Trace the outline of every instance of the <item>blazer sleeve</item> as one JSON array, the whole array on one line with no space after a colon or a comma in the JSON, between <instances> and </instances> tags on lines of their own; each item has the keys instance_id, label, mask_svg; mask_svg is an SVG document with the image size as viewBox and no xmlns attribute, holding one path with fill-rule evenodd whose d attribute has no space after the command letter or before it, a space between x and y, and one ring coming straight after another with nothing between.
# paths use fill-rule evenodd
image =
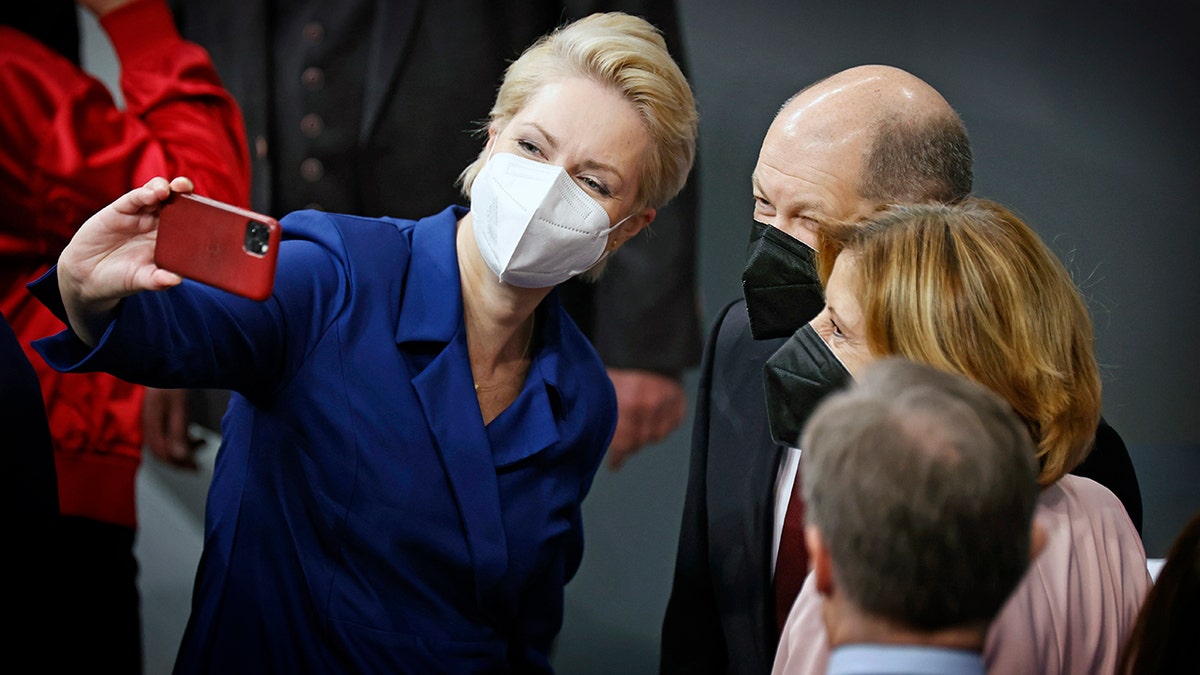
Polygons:
<instances>
[{"instance_id":1,"label":"blazer sleeve","mask_svg":"<svg viewBox=\"0 0 1200 675\"><path fill-rule=\"evenodd\" d=\"M51 367L61 372L106 372L133 383L160 388L232 389L259 403L270 396L304 364L309 351L334 322L351 294L346 255L335 227L325 224L327 215L316 212L298 212L281 221L284 231L293 237L302 229L312 236L285 240L280 247L274 292L266 301L256 302L189 280L162 292L145 291L123 298L94 349L83 342L68 328L53 336L34 341L33 345ZM28 287L35 297L66 324L67 319L58 288L56 267Z\"/></svg>"}]
</instances>

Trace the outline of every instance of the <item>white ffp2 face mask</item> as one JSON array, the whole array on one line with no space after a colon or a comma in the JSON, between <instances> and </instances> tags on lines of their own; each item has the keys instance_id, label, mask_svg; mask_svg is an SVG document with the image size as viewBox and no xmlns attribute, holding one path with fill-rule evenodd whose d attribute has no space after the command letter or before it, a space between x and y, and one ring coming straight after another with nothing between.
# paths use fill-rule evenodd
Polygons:
<instances>
[{"instance_id":1,"label":"white ffp2 face mask","mask_svg":"<svg viewBox=\"0 0 1200 675\"><path fill-rule=\"evenodd\" d=\"M471 192L474 235L482 257L502 282L518 287L537 288L555 286L589 269L605 256L608 235L629 217L610 227L608 213L572 179L562 167L526 159L509 153L498 153L491 156L474 181Z\"/></svg>"}]
</instances>

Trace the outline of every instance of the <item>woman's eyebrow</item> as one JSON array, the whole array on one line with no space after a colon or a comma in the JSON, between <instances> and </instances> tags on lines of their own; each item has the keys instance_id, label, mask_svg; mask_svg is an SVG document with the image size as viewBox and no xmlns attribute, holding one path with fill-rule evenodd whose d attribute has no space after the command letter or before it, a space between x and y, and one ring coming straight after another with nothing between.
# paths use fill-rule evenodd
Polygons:
<instances>
[{"instance_id":1,"label":"woman's eyebrow","mask_svg":"<svg viewBox=\"0 0 1200 675\"><path fill-rule=\"evenodd\" d=\"M582 168L591 170L607 172L612 174L619 180L621 179L621 175L615 166L594 160L589 159L583 163Z\"/></svg>"},{"instance_id":2,"label":"woman's eyebrow","mask_svg":"<svg viewBox=\"0 0 1200 675\"><path fill-rule=\"evenodd\" d=\"M614 165L590 159L583 162L582 167L591 170L604 171L612 174L619 180L624 180L621 174ZM559 144L557 138L542 126L536 122L531 121L526 124L535 129L545 140L549 150L556 150Z\"/></svg>"},{"instance_id":3,"label":"woman's eyebrow","mask_svg":"<svg viewBox=\"0 0 1200 675\"><path fill-rule=\"evenodd\" d=\"M529 126L535 129L544 139L549 149L557 149L558 145L558 139L552 134L539 124L533 121L525 123Z\"/></svg>"}]
</instances>

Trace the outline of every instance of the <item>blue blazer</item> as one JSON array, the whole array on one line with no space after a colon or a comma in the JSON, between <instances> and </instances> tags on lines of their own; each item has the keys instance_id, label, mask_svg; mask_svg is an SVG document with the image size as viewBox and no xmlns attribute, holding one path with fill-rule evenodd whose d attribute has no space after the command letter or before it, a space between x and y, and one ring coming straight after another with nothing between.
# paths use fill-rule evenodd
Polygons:
<instances>
[{"instance_id":1,"label":"blue blazer","mask_svg":"<svg viewBox=\"0 0 1200 675\"><path fill-rule=\"evenodd\" d=\"M562 620L563 586L577 570L582 554L581 506L616 424L616 398L602 362L551 293L538 309L534 360L518 400L485 427L476 399L466 346L455 240L456 221L465 211L455 206L423 221L360 218L305 211L286 216L274 294L259 304L190 281L166 292L127 297L96 349L90 350L68 331L37 343L48 363L61 370L101 370L154 387L221 388L235 391L222 424L222 441L207 502L205 543L194 590L193 606L175 672L549 672L548 651ZM30 288L63 317L53 271Z\"/></svg>"}]
</instances>

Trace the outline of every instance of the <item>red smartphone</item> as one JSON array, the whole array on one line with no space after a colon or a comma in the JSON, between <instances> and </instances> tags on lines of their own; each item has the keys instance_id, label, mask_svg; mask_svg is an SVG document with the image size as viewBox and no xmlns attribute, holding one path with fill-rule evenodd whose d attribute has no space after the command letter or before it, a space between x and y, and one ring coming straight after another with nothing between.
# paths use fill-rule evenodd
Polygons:
<instances>
[{"instance_id":1,"label":"red smartphone","mask_svg":"<svg viewBox=\"0 0 1200 675\"><path fill-rule=\"evenodd\" d=\"M179 275L241 296L260 301L270 296L273 288L281 229L276 219L199 195L175 193L161 206L155 253L155 265Z\"/></svg>"}]
</instances>

